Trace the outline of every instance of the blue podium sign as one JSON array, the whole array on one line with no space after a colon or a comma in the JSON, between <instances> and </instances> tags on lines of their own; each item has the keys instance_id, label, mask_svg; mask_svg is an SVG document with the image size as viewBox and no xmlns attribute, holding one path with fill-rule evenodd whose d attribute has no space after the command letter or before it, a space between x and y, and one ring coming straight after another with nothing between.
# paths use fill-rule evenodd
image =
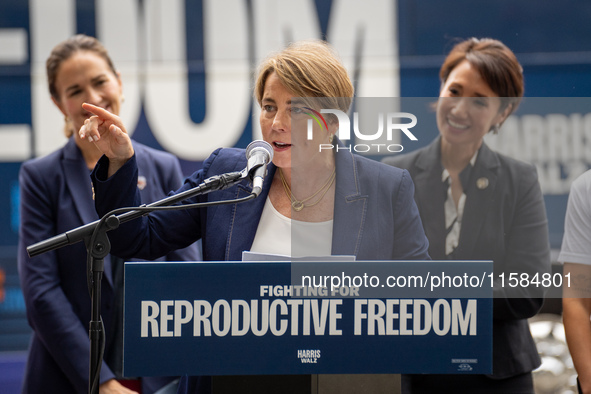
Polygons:
<instances>
[{"instance_id":1,"label":"blue podium sign","mask_svg":"<svg viewBox=\"0 0 591 394\"><path fill-rule=\"evenodd\" d=\"M492 373L492 287L468 283L472 277L485 278L492 270L492 262L455 263L451 262L374 261L341 263L239 262L156 263L125 263L124 372L126 376L199 375L234 375L396 373ZM340 272L339 283L328 275L324 275L323 287L312 273L324 263ZM441 297L441 278L445 282L447 276L454 295ZM365 265L369 269L398 274L385 276L365 273L359 268ZM431 281L425 287L418 280L439 276L436 288ZM376 288L381 288L379 295L375 295Z\"/></svg>"}]
</instances>

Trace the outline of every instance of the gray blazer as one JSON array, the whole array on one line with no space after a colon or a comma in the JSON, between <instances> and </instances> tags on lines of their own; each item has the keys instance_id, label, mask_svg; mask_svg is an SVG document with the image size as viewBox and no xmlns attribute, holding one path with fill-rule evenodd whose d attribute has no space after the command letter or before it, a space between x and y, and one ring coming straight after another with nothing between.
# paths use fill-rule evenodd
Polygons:
<instances>
[{"instance_id":1,"label":"gray blazer","mask_svg":"<svg viewBox=\"0 0 591 394\"><path fill-rule=\"evenodd\" d=\"M534 274L549 273L551 268L546 211L535 167L494 152L483 143L474 166L469 172L469 176L461 176L464 190L467 196L458 246L453 255L454 260L492 260L496 276L493 306L493 371L492 378L501 379L531 371L540 365L540 359L526 320L539 311L543 303L543 291L535 288L517 289L507 287L507 275L512 272ZM443 170L440 153L440 136L428 146L408 154L386 157L383 162L409 171L415 185L415 198L429 243L429 254L433 260L445 260L445 222L444 203L446 196L441 177ZM505 273L505 287L501 287L498 273Z\"/></svg>"}]
</instances>

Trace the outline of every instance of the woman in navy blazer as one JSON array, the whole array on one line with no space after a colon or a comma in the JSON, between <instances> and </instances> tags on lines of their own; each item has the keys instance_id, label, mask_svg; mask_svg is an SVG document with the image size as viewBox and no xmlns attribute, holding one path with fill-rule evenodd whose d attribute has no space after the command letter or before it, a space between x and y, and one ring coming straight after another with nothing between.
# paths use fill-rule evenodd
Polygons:
<instances>
[{"instance_id":1,"label":"woman in navy blazer","mask_svg":"<svg viewBox=\"0 0 591 394\"><path fill-rule=\"evenodd\" d=\"M491 375L415 375L403 376L403 393L533 393L532 371L540 365L540 359L526 319L539 312L543 302L543 292L536 288L513 289L506 285L510 273L528 274L530 278L550 272L550 258L547 223L543 198L534 166L507 157L490 150L482 139L490 131L496 132L507 117L516 109L523 94L523 80L521 68L514 54L500 41L489 39L469 39L456 45L445 60L440 73L442 84L436 115L440 136L428 146L410 154L388 157L383 162L402 168L408 169L416 186L415 197L430 245L429 254L434 260L493 260L495 274L505 273L505 287L501 286L498 274L493 291L493 370Z\"/></svg>"},{"instance_id":2,"label":"woman in navy blazer","mask_svg":"<svg viewBox=\"0 0 591 394\"><path fill-rule=\"evenodd\" d=\"M91 317L91 301L87 287L86 252L83 242L30 258L25 247L98 219L94 204L92 187L89 174L101 153L91 145L82 143L76 132L90 114L80 108L80 102L89 100L118 114L121 102L121 82L104 48L95 38L79 35L71 38L56 46L47 62L50 90L53 99L66 118L66 134L69 138L65 146L46 156L25 162L21 167L19 178L21 193L21 219L18 258L19 271L29 322L33 330L28 356L22 393L80 393L88 391L89 364L90 357L88 327ZM106 256L102 286L101 310L106 339L104 362L101 367L100 392L132 393L115 380L120 372L122 357L121 343L122 325L122 260L111 256ZM145 202L161 199L181 185L182 175L178 160L173 156L133 142L139 171L136 184ZM174 261L197 260L200 252L194 244L187 248L170 253L166 258ZM143 393L150 393L167 382L171 378L143 378Z\"/></svg>"},{"instance_id":3,"label":"woman in navy blazer","mask_svg":"<svg viewBox=\"0 0 591 394\"><path fill-rule=\"evenodd\" d=\"M262 193L257 199L246 203L152 214L142 220L125 223L114 233L125 235L112 240L112 249L125 255L151 258L202 239L204 260L241 260L241 252L250 250L256 239L262 217L270 201L275 210L287 218L312 223L331 221L331 237L321 246L330 254L349 254L361 259L428 259L428 245L414 200L414 187L408 172L352 154L346 149L335 149L339 142L334 133L338 125L336 119L328 118L328 130L314 124L313 140L305 140L305 130L296 128L310 119L302 113L312 111L309 102L292 102L292 97L325 97L324 108L338 108L347 113L353 94L353 88L346 71L327 44L319 42L305 42L292 45L263 64L255 89L256 97L262 108L260 121L263 137L274 149L273 161L269 166ZM135 184L137 165L132 146L124 142L129 140L120 119L103 109L84 104L85 108L95 114L80 131L81 138L92 140L105 154L98 162L92 175L96 196L96 206L99 214L121 206L133 206L141 201ZM202 169L188 178L178 193L194 187L210 176L243 169L247 163L244 150L230 148L217 150L205 161ZM252 186L247 179L232 188L197 197L185 202L215 201L243 197L251 194ZM299 69L310 73L299 76L307 81L298 81L292 72ZM315 195L315 199L299 199L295 196ZM320 144L331 144L333 149L319 149ZM290 176L301 182L290 187ZM313 91L309 84L318 83L318 89Z\"/></svg>"},{"instance_id":4,"label":"woman in navy blazer","mask_svg":"<svg viewBox=\"0 0 591 394\"><path fill-rule=\"evenodd\" d=\"M352 154L334 136L338 126L338 118L327 116L325 120L319 112L321 108L332 108L347 112L353 98L353 87L344 67L328 45L319 41L296 43L269 58L261 65L255 87L255 96L261 107L260 124L264 140L272 146L274 154L259 197L246 203L153 214L143 220L125 223L118 231L126 236L112 241L113 250L143 257L155 256L202 239L204 260L240 260L243 251L289 255L353 255L359 260L428 259L428 245L413 197L414 188L408 172ZM97 212L102 213L116 207L140 204L140 199L134 184L137 174L137 160L120 120L105 110L85 105L95 115L80 132L82 138L90 138L105 154L93 171ZM206 160L202 169L188 178L179 192L195 187L210 176L243 169L248 164L243 149L219 149ZM246 180L230 188L194 198L184 203L229 200L251 195L252 185ZM198 380L181 381L180 391L197 391ZM291 232L300 226L305 229L299 242ZM308 123L313 117L318 121Z\"/></svg>"},{"instance_id":5,"label":"woman in navy blazer","mask_svg":"<svg viewBox=\"0 0 591 394\"><path fill-rule=\"evenodd\" d=\"M408 172L384 165L375 161L352 154L347 150L340 150L335 156L337 172L334 211L333 234L330 247L333 255L354 255L359 260L393 260L428 259L427 244L413 197L414 187ZM203 259L209 261L241 261L242 253L251 249L273 178L278 169L273 163L268 166L269 173L264 182L263 189L259 197L246 203L215 206L204 209L168 212L164 214L150 215L150 221L134 221L123 224L121 231L135 236L115 237L111 238L112 248L123 255L152 258L185 245L198 239L203 239ZM93 176L95 180L96 206L99 213L106 213L116 206L137 206L142 199L137 195L134 180L137 176L137 157L133 157L118 171L117 176L106 179L108 159L104 156L99 162ZM217 149L204 163L203 168L188 178L178 193L194 187L210 176L241 170L246 167L247 161L243 150L231 148ZM249 196L252 191L252 185L247 179L234 187L189 200L195 202L230 200ZM188 228L192 231L182 231Z\"/></svg>"}]
</instances>

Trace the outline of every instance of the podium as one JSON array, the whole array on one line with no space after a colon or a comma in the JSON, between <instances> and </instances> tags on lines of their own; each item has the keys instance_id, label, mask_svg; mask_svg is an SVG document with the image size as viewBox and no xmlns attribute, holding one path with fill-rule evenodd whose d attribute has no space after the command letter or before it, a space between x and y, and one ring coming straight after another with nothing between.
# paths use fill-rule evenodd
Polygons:
<instances>
[{"instance_id":1,"label":"podium","mask_svg":"<svg viewBox=\"0 0 591 394\"><path fill-rule=\"evenodd\" d=\"M482 278L492 271L492 262L380 261L359 261L355 262L199 262L125 263L124 375L129 376L211 376L214 393L246 392L250 386L257 393L268 392L326 394L354 388L356 393L399 393L401 373L422 373L489 374L492 370L492 289L491 285L475 287L436 286L432 278Z\"/></svg>"}]
</instances>

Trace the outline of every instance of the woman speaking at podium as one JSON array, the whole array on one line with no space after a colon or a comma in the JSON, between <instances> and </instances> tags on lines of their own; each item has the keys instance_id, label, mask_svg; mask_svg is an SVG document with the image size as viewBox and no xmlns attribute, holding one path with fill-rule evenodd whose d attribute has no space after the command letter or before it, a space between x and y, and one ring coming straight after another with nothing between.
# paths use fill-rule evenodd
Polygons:
<instances>
[{"instance_id":1,"label":"woman speaking at podium","mask_svg":"<svg viewBox=\"0 0 591 394\"><path fill-rule=\"evenodd\" d=\"M414 187L408 172L356 155L345 149L319 149L343 145L334 134L338 129L338 119L332 115L324 116L325 122L313 122L312 133L307 130L310 119L324 108L337 109L347 114L353 98L353 86L346 70L330 46L322 41L306 41L293 44L266 59L259 68L254 95L261 108L260 121L263 139L271 145L274 153L259 198L240 204L230 204L198 209L157 212L139 220L127 222L110 234L113 252L125 256L153 258L202 239L204 259L210 261L241 260L243 251L294 256L351 255L358 260L428 260L428 244L413 197ZM94 114L79 131L80 137L101 150L104 154L92 173L98 214L102 216L114 208L136 206L142 204L136 187L137 167L133 146L119 117L101 108L84 103L84 108ZM241 170L247 166L244 149L217 149L203 164L203 168L189 177L177 193L193 188L210 176ZM231 188L192 198L183 204L234 199L250 195L252 187L247 179Z\"/></svg>"}]
</instances>

